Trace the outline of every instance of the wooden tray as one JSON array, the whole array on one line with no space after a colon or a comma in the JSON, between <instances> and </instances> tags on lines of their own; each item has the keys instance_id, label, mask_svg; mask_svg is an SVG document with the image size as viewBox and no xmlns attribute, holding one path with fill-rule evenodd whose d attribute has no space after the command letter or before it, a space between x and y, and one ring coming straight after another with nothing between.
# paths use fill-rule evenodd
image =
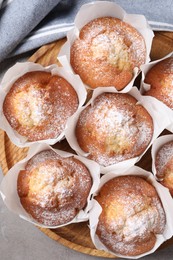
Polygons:
<instances>
[{"instance_id":1,"label":"wooden tray","mask_svg":"<svg viewBox=\"0 0 173 260\"><path fill-rule=\"evenodd\" d=\"M112 258L116 258L116 257L100 250L96 250L90 238L89 230L88 225L88 221L83 223L73 224L55 230L40 228L39 229L51 238L64 245L65 246L77 251L90 255L101 257ZM11 143L5 132L0 129L0 162L4 175L17 162L25 157L28 149L26 148L22 149L17 147ZM29 60L46 66L50 64L58 64L57 59L57 55L61 47L64 43L66 39L63 39L58 41L51 44L46 45L40 48ZM153 42L151 53L151 59L153 60L161 58L172 51L173 51L173 33L169 32L156 32ZM137 165L147 170L151 170L151 161L150 150L149 150L142 159ZM69 151L69 146L65 140L60 143L56 144L55 147L61 149ZM162 244L161 248L166 247L173 244L173 239L171 239ZM164 132L164 134L168 132Z\"/></svg>"}]
</instances>

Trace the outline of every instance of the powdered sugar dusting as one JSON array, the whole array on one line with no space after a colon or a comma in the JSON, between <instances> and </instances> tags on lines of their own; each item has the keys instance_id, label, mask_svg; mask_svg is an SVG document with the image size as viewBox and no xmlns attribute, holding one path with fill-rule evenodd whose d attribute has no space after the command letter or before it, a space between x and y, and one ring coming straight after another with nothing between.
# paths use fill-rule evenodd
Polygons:
<instances>
[{"instance_id":1,"label":"powdered sugar dusting","mask_svg":"<svg viewBox=\"0 0 173 260\"><path fill-rule=\"evenodd\" d=\"M76 92L70 84L64 79L56 75L53 76L49 73L36 71L34 75L37 74L39 78L39 73L44 74L45 82L39 81L39 79L35 80L32 79L32 72L26 74L22 77L16 81L7 95L5 99L3 107L4 113L7 119L13 128L21 135L25 137L30 141L35 141L56 138L62 133L65 128L66 122L69 117L77 110L79 102L78 97ZM25 82L30 80L30 82Z\"/></svg>"},{"instance_id":2,"label":"powdered sugar dusting","mask_svg":"<svg viewBox=\"0 0 173 260\"><path fill-rule=\"evenodd\" d=\"M17 93L15 98L13 102L14 102L14 106L17 114L19 115L18 118L19 123L25 125L25 126L40 125L44 122L47 117L47 116L51 114L52 112L51 104L46 104L46 99L49 98L49 93L44 93L38 89L32 86L29 90L24 93L21 92Z\"/></svg>"},{"instance_id":3,"label":"powdered sugar dusting","mask_svg":"<svg viewBox=\"0 0 173 260\"><path fill-rule=\"evenodd\" d=\"M71 48L71 56L70 61L73 68L76 73L79 74L83 81L92 88L99 86L114 86L118 89L121 89L129 83L133 76L133 71L134 67L138 67L145 62L146 54L146 49L144 40L137 30L128 24L116 18L110 17L102 17L91 21L81 29L79 37L74 43Z\"/></svg>"},{"instance_id":4,"label":"powdered sugar dusting","mask_svg":"<svg viewBox=\"0 0 173 260\"><path fill-rule=\"evenodd\" d=\"M129 53L128 48L124 43L122 38L118 37L119 36L112 32L108 35L104 33L97 35L93 40L92 42L91 49L93 56L94 59L100 59L102 60L107 59L107 62L112 65L117 66L118 70L121 71L127 69L131 70L130 66L131 67L129 59Z\"/></svg>"},{"instance_id":5,"label":"powdered sugar dusting","mask_svg":"<svg viewBox=\"0 0 173 260\"><path fill-rule=\"evenodd\" d=\"M79 211L85 207L92 183L91 175L86 167L80 162L72 157L63 158L51 150L47 150L35 155L27 164L23 183L19 182L18 188L19 196L24 192L25 196L21 196L21 201L25 209L39 222L48 226L65 224L74 218ZM29 189L26 196L26 194L24 183L27 182Z\"/></svg>"},{"instance_id":6,"label":"powdered sugar dusting","mask_svg":"<svg viewBox=\"0 0 173 260\"><path fill-rule=\"evenodd\" d=\"M173 141L169 142L165 144L161 147L157 153L156 158L156 168L157 176L160 178L162 178L164 174L164 168L169 161L172 160L173 160Z\"/></svg>"},{"instance_id":7,"label":"powdered sugar dusting","mask_svg":"<svg viewBox=\"0 0 173 260\"><path fill-rule=\"evenodd\" d=\"M148 251L154 246L155 240L155 235L163 233L165 226L165 214L162 206L154 187L147 183L142 179L137 177L138 179L128 176L118 177L119 180L114 181L110 186L107 182L107 190L105 189L103 193L101 192L98 198L98 201L101 205L103 210L100 216L97 232L102 242L111 250L116 253L127 255L135 255L143 253L141 250ZM147 242L148 249L144 246ZM121 177L125 180L120 180Z\"/></svg>"},{"instance_id":8,"label":"powdered sugar dusting","mask_svg":"<svg viewBox=\"0 0 173 260\"><path fill-rule=\"evenodd\" d=\"M99 96L95 101L93 105L86 109L82 112L78 122L77 129L79 126L79 132L77 135L79 145L82 143L81 149L82 148L91 155L88 156L101 164L105 166L119 162L129 158L135 157L141 153L141 146L143 150L149 143L151 139L152 133L152 127L146 118L142 114L137 111L139 107L144 110L141 106L137 104L137 101L130 102L127 95L119 94L107 93ZM82 147L86 140L87 144L83 147Z\"/></svg>"}]
</instances>

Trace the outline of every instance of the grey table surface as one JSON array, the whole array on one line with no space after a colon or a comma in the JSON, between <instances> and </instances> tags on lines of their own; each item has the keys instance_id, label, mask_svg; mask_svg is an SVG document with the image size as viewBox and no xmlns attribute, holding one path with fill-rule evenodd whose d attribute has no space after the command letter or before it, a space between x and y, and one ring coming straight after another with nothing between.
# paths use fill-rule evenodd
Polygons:
<instances>
[{"instance_id":1,"label":"grey table surface","mask_svg":"<svg viewBox=\"0 0 173 260\"><path fill-rule=\"evenodd\" d=\"M24 260L48 260L70 260L86 260L109 259L107 258L103 258L95 257L77 252L66 247L53 240L40 231L40 230L31 224L20 218L8 210L0 197L0 260ZM173 259L173 246L171 246L161 250L158 250L154 253L139 259L144 260L160 260L164 259L169 260ZM13 65L18 61L19 62L27 61L27 58L32 55L33 51L7 60L0 64L0 82L7 69ZM1 181L2 176L0 176Z\"/></svg>"}]
</instances>

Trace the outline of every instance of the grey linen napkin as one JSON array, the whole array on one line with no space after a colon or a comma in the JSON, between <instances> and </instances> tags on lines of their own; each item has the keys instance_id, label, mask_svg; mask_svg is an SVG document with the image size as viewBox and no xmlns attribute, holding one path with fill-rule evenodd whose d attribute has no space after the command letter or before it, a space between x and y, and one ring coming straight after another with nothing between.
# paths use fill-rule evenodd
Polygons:
<instances>
[{"instance_id":1,"label":"grey linen napkin","mask_svg":"<svg viewBox=\"0 0 173 260\"><path fill-rule=\"evenodd\" d=\"M70 30L73 26L74 17L82 4L90 2L92 0L44 0L46 1L38 0L32 0L28 1L22 0L4 0L0 10L0 62L6 58L29 51L51 42L59 39L65 36L68 30ZM129 13L136 13L145 15L148 20L150 25L153 30L160 30L173 31L173 0L140 0L136 1L132 0L109 0L118 4Z\"/></svg>"}]
</instances>

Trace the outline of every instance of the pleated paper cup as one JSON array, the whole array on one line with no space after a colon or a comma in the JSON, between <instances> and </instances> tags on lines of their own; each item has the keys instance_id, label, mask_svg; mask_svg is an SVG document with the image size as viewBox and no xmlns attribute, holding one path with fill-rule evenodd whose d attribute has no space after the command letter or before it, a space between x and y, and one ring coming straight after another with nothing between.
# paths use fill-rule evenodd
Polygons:
<instances>
[{"instance_id":1,"label":"pleated paper cup","mask_svg":"<svg viewBox=\"0 0 173 260\"><path fill-rule=\"evenodd\" d=\"M153 248L149 251L143 254L142 254L135 256L131 256L123 255L113 252L106 247L100 240L96 233L97 225L98 225L99 217L102 211L102 209L99 203L94 199L94 203L93 207L90 212L89 217L89 221L90 233L92 240L92 241L97 249L102 250L103 250L110 253L115 256L120 257L132 259L137 259L145 256L155 252L159 247L160 245L173 236L173 201L171 196L167 189L157 182L152 173L151 173L140 168L136 166L133 166L128 170L124 172L118 171L110 172L102 177L100 183L98 191L95 193L95 197L99 192L99 191L104 184L110 180L117 177L122 176L136 176L144 178L147 181L155 187L164 209L166 217L166 225L163 234L160 234L156 235L156 242Z\"/></svg>"},{"instance_id":2,"label":"pleated paper cup","mask_svg":"<svg viewBox=\"0 0 173 260\"><path fill-rule=\"evenodd\" d=\"M54 64L47 67L42 67L44 66L31 62L26 62L22 63L17 63L12 67L8 70L4 76L0 85L1 86L0 91L0 128L5 131L10 139L16 146L21 147L26 147L31 145L36 142L31 142L27 140L27 137L23 136L22 136L15 131L10 125L5 116L3 112L3 103L6 96L15 81L21 77L23 75L28 72L37 71L42 71L49 72L53 75L58 75L68 81L77 93L79 103L78 106L78 110L83 105L86 100L87 94L86 90L83 84L78 75L75 75L69 72L63 68L61 68ZM61 140L64 139L64 129L60 134L60 135L53 139L39 140L38 143L46 143L52 145Z\"/></svg>"},{"instance_id":3,"label":"pleated paper cup","mask_svg":"<svg viewBox=\"0 0 173 260\"><path fill-rule=\"evenodd\" d=\"M0 187L0 192L3 200L8 209L27 221L34 224L34 225L39 226L45 228L56 228L61 227L67 225L71 223L75 223L87 221L89 217L89 212L92 207L93 200L92 199L92 194L95 193L98 188L100 181L100 168L98 164L92 161L82 157L64 151L58 150L53 148L47 144L33 144L29 149L27 156L22 160L13 166L3 178ZM59 155L64 158L73 157L82 162L86 166L90 173L92 178L92 186L89 195L87 199L87 204L84 209L80 210L79 212L73 220L63 225L53 226L49 226L41 224L33 218L26 212L21 203L18 195L17 188L17 181L20 170L24 170L27 163L33 156L41 152L47 150L51 149Z\"/></svg>"},{"instance_id":4,"label":"pleated paper cup","mask_svg":"<svg viewBox=\"0 0 173 260\"><path fill-rule=\"evenodd\" d=\"M143 94L147 91L150 90L151 86L151 85L144 82L145 80L146 75L151 68L155 65L159 63L160 61L164 60L169 57L173 57L173 52L170 53L164 57L160 59L141 66L142 76L140 90L141 94ZM158 109L158 112L163 114L164 116L168 118L168 124L165 128L171 132L173 133L173 110L170 108L165 104L161 101L153 97L156 100L154 101Z\"/></svg>"},{"instance_id":5,"label":"pleated paper cup","mask_svg":"<svg viewBox=\"0 0 173 260\"><path fill-rule=\"evenodd\" d=\"M156 157L157 153L162 146L167 143L171 141L173 141L173 134L168 134L170 135L164 135L157 138L154 142L152 146L151 152L152 160L152 171L155 176L156 176L156 173L157 175L155 164L156 166Z\"/></svg>"},{"instance_id":6,"label":"pleated paper cup","mask_svg":"<svg viewBox=\"0 0 173 260\"><path fill-rule=\"evenodd\" d=\"M127 23L136 29L143 37L145 42L146 48L146 59L145 63L148 63L150 60L150 53L152 41L154 35L145 17L145 16L137 14L130 14L126 13L124 9L119 6L119 5L112 2L106 1L95 1L97 2L92 2L88 4L83 5L78 12L75 18L74 23L74 28L70 30L67 34L67 42L63 46L60 51L57 58L64 67L70 71L74 72L72 67L70 63L70 50L72 45L75 40L79 38L79 35L81 28L94 19L101 17L114 17L119 19ZM133 72L133 77L129 83L121 92L128 92L132 87L135 79L139 72L139 69L136 67ZM85 88L90 88L87 84Z\"/></svg>"},{"instance_id":7,"label":"pleated paper cup","mask_svg":"<svg viewBox=\"0 0 173 260\"><path fill-rule=\"evenodd\" d=\"M138 104L141 104L148 112L152 118L153 122L154 129L152 139L148 146L147 146L145 150L140 156L133 158L114 164L108 166L104 166L100 165L101 167L101 173L104 174L110 171L115 170L125 170L131 167L142 158L142 157L148 149L152 144L155 139L156 139L169 123L168 118L163 116L165 115L161 113L158 113L158 110L153 98L151 97L146 96L142 96L136 87L133 87L128 93L138 100ZM78 121L80 115L83 110L88 106L93 103L95 98L103 93L109 92L110 93L118 93L118 91L113 87L104 87L106 88L101 87L94 90L93 93L92 97L89 101L84 107L80 108L78 112L67 121L67 127L65 131L65 136L69 144L74 151L78 154L82 156L87 157L88 153L84 152L80 147L77 141L77 139L75 133L76 125Z\"/></svg>"}]
</instances>

